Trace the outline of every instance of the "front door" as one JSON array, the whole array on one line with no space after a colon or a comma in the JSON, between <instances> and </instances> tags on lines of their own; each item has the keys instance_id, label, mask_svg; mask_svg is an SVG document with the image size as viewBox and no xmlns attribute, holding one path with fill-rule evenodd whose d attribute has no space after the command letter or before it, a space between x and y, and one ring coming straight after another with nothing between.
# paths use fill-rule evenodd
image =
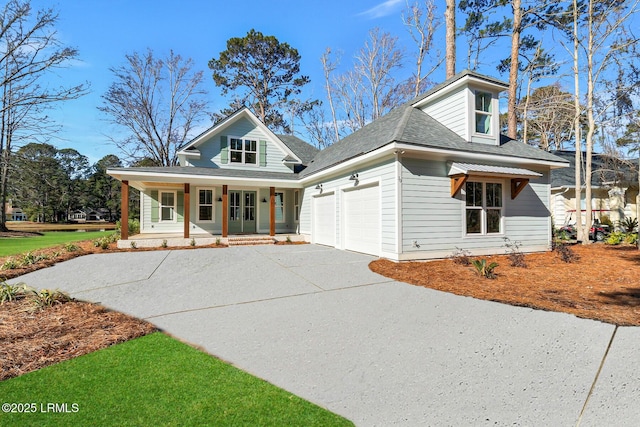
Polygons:
<instances>
[{"instance_id":1,"label":"front door","mask_svg":"<svg viewBox=\"0 0 640 427\"><path fill-rule=\"evenodd\" d=\"M229 218L228 227L230 234L249 233L256 233L256 191L243 191L233 190L229 192Z\"/></svg>"}]
</instances>

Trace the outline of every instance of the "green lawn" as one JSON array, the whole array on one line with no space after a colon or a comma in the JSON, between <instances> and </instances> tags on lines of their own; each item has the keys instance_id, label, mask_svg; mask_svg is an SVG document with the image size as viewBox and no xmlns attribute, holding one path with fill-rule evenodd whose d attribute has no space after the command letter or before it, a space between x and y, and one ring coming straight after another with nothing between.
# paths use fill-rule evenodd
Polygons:
<instances>
[{"instance_id":1,"label":"green lawn","mask_svg":"<svg viewBox=\"0 0 640 427\"><path fill-rule=\"evenodd\" d=\"M115 233L111 230L109 231L97 231L79 232L75 231L63 232L44 232L42 236L7 238L0 238L0 256L5 256L14 255L26 252L64 244L70 242L95 239Z\"/></svg>"},{"instance_id":2,"label":"green lawn","mask_svg":"<svg viewBox=\"0 0 640 427\"><path fill-rule=\"evenodd\" d=\"M0 403L35 403L36 413L0 413L0 426L64 426L75 425L162 426L195 425L275 426L353 426L351 422L221 361L160 333L146 336L12 379L0 383ZM66 404L67 413L54 413L47 404Z\"/></svg>"}]
</instances>

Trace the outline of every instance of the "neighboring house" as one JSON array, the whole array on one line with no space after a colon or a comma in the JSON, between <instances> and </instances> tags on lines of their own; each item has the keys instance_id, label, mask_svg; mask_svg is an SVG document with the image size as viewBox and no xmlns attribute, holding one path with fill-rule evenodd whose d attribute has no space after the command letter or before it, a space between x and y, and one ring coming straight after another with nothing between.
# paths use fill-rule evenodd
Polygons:
<instances>
[{"instance_id":1,"label":"neighboring house","mask_svg":"<svg viewBox=\"0 0 640 427\"><path fill-rule=\"evenodd\" d=\"M398 260L437 258L448 256L458 247L477 255L504 253L504 237L521 242L522 251L544 251L549 249L551 234L550 201L550 174L552 169L568 166L566 161L544 151L500 136L498 94L508 87L506 83L466 70L320 152L296 137L275 135L246 108L241 109L191 141L178 155L180 166L153 168L117 168L107 170L110 175L122 181L123 223L126 219L129 185L141 191L141 237L178 235L186 239L193 234L225 237L235 234L298 234L311 242Z\"/></svg>"},{"instance_id":2,"label":"neighboring house","mask_svg":"<svg viewBox=\"0 0 640 427\"><path fill-rule=\"evenodd\" d=\"M93 209L75 210L70 213L67 219L72 222L78 222L82 223L87 222L104 222L111 221L111 216L109 211L105 208L100 208L96 210Z\"/></svg>"},{"instance_id":3,"label":"neighboring house","mask_svg":"<svg viewBox=\"0 0 640 427\"><path fill-rule=\"evenodd\" d=\"M25 213L18 207L14 206L10 199L5 205L5 212L7 221L26 221L27 217Z\"/></svg>"},{"instance_id":4,"label":"neighboring house","mask_svg":"<svg viewBox=\"0 0 640 427\"><path fill-rule=\"evenodd\" d=\"M592 194L591 205L594 219L600 220L603 216L607 216L614 224L627 217L636 218L636 198L638 194L638 160L623 161L603 154L592 154L592 174L591 178ZM570 167L551 171L552 214L556 226L576 223L579 216L584 224L587 205L586 206L585 188L585 165L584 154L581 170L582 190L579 210L581 215L576 214L575 167L575 151L556 151L554 154L568 161Z\"/></svg>"}]
</instances>

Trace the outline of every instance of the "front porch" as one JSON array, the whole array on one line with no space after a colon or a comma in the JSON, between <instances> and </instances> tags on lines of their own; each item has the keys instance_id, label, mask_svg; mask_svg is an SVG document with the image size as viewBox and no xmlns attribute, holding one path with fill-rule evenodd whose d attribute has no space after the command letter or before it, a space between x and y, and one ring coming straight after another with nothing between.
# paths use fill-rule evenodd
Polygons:
<instances>
[{"instance_id":1,"label":"front porch","mask_svg":"<svg viewBox=\"0 0 640 427\"><path fill-rule=\"evenodd\" d=\"M215 246L230 246L253 245L272 244L289 241L294 242L302 242L306 241L305 236L297 234L287 233L274 234L273 236L264 234L252 234L230 235L226 236L203 233L193 234L187 238L178 233L146 234L131 235L128 239L120 239L117 243L117 247L121 249L137 248L182 247L194 246L198 247Z\"/></svg>"}]
</instances>

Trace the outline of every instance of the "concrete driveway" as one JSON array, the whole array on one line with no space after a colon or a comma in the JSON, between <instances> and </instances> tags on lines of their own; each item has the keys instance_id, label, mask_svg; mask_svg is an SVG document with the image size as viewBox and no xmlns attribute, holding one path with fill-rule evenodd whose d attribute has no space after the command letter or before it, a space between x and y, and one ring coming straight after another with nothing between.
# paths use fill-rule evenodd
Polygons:
<instances>
[{"instance_id":1,"label":"concrete driveway","mask_svg":"<svg viewBox=\"0 0 640 427\"><path fill-rule=\"evenodd\" d=\"M169 333L197 346L243 369L364 426L417 425L539 425L570 426L636 425L640 419L640 370L636 367L640 350L640 328L621 328L564 314L527 309L467 298L395 282L371 272L367 266L372 257L313 245L271 246L107 254L81 257L19 278L31 286L63 289L76 298L93 301L148 320Z\"/></svg>"}]
</instances>

